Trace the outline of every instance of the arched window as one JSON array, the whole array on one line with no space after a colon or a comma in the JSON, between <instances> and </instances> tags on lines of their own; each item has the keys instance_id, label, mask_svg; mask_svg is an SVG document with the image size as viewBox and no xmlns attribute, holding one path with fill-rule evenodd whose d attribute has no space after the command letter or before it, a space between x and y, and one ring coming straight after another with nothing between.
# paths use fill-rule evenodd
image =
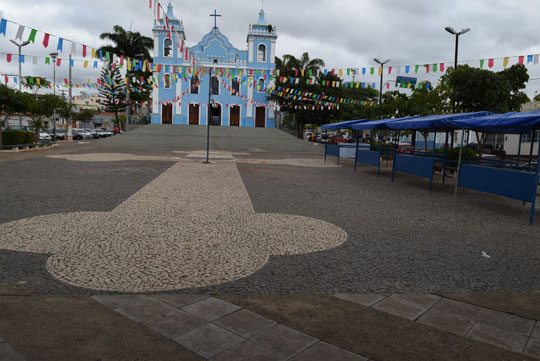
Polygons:
<instances>
[{"instance_id":1,"label":"arched window","mask_svg":"<svg viewBox=\"0 0 540 361\"><path fill-rule=\"evenodd\" d=\"M164 52L164 57L172 57L172 40L167 38L164 41L164 47L163 54Z\"/></svg>"},{"instance_id":2,"label":"arched window","mask_svg":"<svg viewBox=\"0 0 540 361\"><path fill-rule=\"evenodd\" d=\"M240 90L240 83L237 77L232 80L232 88L233 90L232 95L235 96L239 96Z\"/></svg>"},{"instance_id":3,"label":"arched window","mask_svg":"<svg viewBox=\"0 0 540 361\"><path fill-rule=\"evenodd\" d=\"M258 62L266 62L266 47L264 44L260 44L258 48Z\"/></svg>"},{"instance_id":4,"label":"arched window","mask_svg":"<svg viewBox=\"0 0 540 361\"><path fill-rule=\"evenodd\" d=\"M191 89L190 93L193 94L199 94L199 81L198 77L194 76L191 79L190 89Z\"/></svg>"}]
</instances>

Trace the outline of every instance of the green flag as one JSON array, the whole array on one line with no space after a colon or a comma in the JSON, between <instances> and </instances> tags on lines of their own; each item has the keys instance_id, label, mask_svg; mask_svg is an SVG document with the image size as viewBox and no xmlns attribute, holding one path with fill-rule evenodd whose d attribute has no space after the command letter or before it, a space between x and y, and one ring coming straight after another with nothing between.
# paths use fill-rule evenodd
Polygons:
<instances>
[{"instance_id":1,"label":"green flag","mask_svg":"<svg viewBox=\"0 0 540 361\"><path fill-rule=\"evenodd\" d=\"M437 72L438 66L439 65L435 64L433 66L433 71L436 72Z\"/></svg>"},{"instance_id":2,"label":"green flag","mask_svg":"<svg viewBox=\"0 0 540 361\"><path fill-rule=\"evenodd\" d=\"M45 59L45 64L49 64L50 66L50 59L51 58L47 57Z\"/></svg>"},{"instance_id":3,"label":"green flag","mask_svg":"<svg viewBox=\"0 0 540 361\"><path fill-rule=\"evenodd\" d=\"M110 54L109 52L106 52L106 59L109 63L111 61Z\"/></svg>"},{"instance_id":4,"label":"green flag","mask_svg":"<svg viewBox=\"0 0 540 361\"><path fill-rule=\"evenodd\" d=\"M418 73L420 66L421 65L416 65L415 68L415 73Z\"/></svg>"},{"instance_id":5,"label":"green flag","mask_svg":"<svg viewBox=\"0 0 540 361\"><path fill-rule=\"evenodd\" d=\"M484 59L480 60L480 68L483 68L484 64L484 60L482 60Z\"/></svg>"},{"instance_id":6,"label":"green flag","mask_svg":"<svg viewBox=\"0 0 540 361\"><path fill-rule=\"evenodd\" d=\"M35 42L35 38L37 33L37 30L36 29L32 29L28 39L28 41L33 43Z\"/></svg>"}]
</instances>

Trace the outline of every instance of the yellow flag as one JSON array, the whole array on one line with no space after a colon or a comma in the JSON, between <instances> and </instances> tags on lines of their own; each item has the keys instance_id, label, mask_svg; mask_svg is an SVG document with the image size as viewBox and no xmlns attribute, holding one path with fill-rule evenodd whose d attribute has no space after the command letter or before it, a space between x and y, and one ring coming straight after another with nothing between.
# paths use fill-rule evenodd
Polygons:
<instances>
[{"instance_id":1,"label":"yellow flag","mask_svg":"<svg viewBox=\"0 0 540 361\"><path fill-rule=\"evenodd\" d=\"M173 75L173 81L176 82L176 73L171 74Z\"/></svg>"},{"instance_id":2,"label":"yellow flag","mask_svg":"<svg viewBox=\"0 0 540 361\"><path fill-rule=\"evenodd\" d=\"M332 87L335 87L336 82L334 81L332 81Z\"/></svg>"},{"instance_id":3,"label":"yellow flag","mask_svg":"<svg viewBox=\"0 0 540 361\"><path fill-rule=\"evenodd\" d=\"M40 78L38 78L40 77L36 78L36 81L39 86L40 84Z\"/></svg>"},{"instance_id":4,"label":"yellow flag","mask_svg":"<svg viewBox=\"0 0 540 361\"><path fill-rule=\"evenodd\" d=\"M88 64L88 61L84 61L84 68L87 68Z\"/></svg>"},{"instance_id":5,"label":"yellow flag","mask_svg":"<svg viewBox=\"0 0 540 361\"><path fill-rule=\"evenodd\" d=\"M304 77L305 71L306 70L302 69L301 72L302 77Z\"/></svg>"},{"instance_id":6,"label":"yellow flag","mask_svg":"<svg viewBox=\"0 0 540 361\"><path fill-rule=\"evenodd\" d=\"M339 70L339 76L342 77L343 76L343 72L341 68Z\"/></svg>"},{"instance_id":7,"label":"yellow flag","mask_svg":"<svg viewBox=\"0 0 540 361\"><path fill-rule=\"evenodd\" d=\"M413 84L409 83L406 85L408 86L406 87L410 89L412 85Z\"/></svg>"},{"instance_id":8,"label":"yellow flag","mask_svg":"<svg viewBox=\"0 0 540 361\"><path fill-rule=\"evenodd\" d=\"M130 71L132 66L132 64L129 57L128 59L127 57L127 70Z\"/></svg>"},{"instance_id":9,"label":"yellow flag","mask_svg":"<svg viewBox=\"0 0 540 361\"><path fill-rule=\"evenodd\" d=\"M509 57L505 57L503 61L503 66L506 67L508 65L509 61Z\"/></svg>"},{"instance_id":10,"label":"yellow flag","mask_svg":"<svg viewBox=\"0 0 540 361\"><path fill-rule=\"evenodd\" d=\"M383 68L381 67L379 67L378 70L378 75L381 75L382 73Z\"/></svg>"},{"instance_id":11,"label":"yellow flag","mask_svg":"<svg viewBox=\"0 0 540 361\"><path fill-rule=\"evenodd\" d=\"M96 56L96 49L94 48L91 49L92 57L93 58L97 57Z\"/></svg>"},{"instance_id":12,"label":"yellow flag","mask_svg":"<svg viewBox=\"0 0 540 361\"><path fill-rule=\"evenodd\" d=\"M144 60L142 69L147 69L147 62L148 61Z\"/></svg>"}]
</instances>

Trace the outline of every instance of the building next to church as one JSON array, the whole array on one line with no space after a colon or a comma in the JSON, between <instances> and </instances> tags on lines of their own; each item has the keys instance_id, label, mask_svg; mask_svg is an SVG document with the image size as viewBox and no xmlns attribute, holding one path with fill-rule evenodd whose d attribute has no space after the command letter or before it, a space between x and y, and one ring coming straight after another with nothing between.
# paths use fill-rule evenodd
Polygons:
<instances>
[{"instance_id":1,"label":"building next to church","mask_svg":"<svg viewBox=\"0 0 540 361\"><path fill-rule=\"evenodd\" d=\"M216 22L218 15L214 11L214 19L209 18L209 25L213 21L214 25L209 33L205 35L197 45L186 48L190 55L186 60L186 49L182 42L186 40L183 23L174 14L172 6L169 2L166 15L168 20L161 19L155 22L153 30L155 46L154 64L161 64L160 73L154 72L154 79L159 79L159 86L154 86L151 119L152 124L191 124L206 125L210 113L211 125L275 128L276 124L274 107L270 103L265 89L271 86L271 76L275 71L275 51L277 37L275 28L266 22L264 10L260 11L258 21L249 27L247 38L247 50L240 50L234 47L220 31ZM211 69L212 79L205 71L199 80L193 67L193 58L198 68ZM168 21L170 32L164 28L164 21ZM212 105L208 107L210 85Z\"/></svg>"}]
</instances>

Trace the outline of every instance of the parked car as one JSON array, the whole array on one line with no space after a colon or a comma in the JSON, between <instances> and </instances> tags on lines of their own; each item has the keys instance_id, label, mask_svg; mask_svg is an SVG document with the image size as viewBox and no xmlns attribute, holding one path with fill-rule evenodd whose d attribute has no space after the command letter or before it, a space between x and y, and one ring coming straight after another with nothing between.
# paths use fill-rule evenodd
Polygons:
<instances>
[{"instance_id":1,"label":"parked car","mask_svg":"<svg viewBox=\"0 0 540 361\"><path fill-rule=\"evenodd\" d=\"M46 142L50 142L52 138L51 139L51 135L46 132L42 131L40 131L39 134L39 141Z\"/></svg>"},{"instance_id":2,"label":"parked car","mask_svg":"<svg viewBox=\"0 0 540 361\"><path fill-rule=\"evenodd\" d=\"M96 139L100 137L99 135L94 129L86 128L85 130L89 133L91 134L92 138L92 139Z\"/></svg>"},{"instance_id":3,"label":"parked car","mask_svg":"<svg viewBox=\"0 0 540 361\"><path fill-rule=\"evenodd\" d=\"M95 129L95 131L98 135L100 138L104 138L108 136L107 135L103 130L98 128L99 129Z\"/></svg>"},{"instance_id":4,"label":"parked car","mask_svg":"<svg viewBox=\"0 0 540 361\"><path fill-rule=\"evenodd\" d=\"M313 134L312 132L308 132L304 134L304 140L309 140Z\"/></svg>"},{"instance_id":5,"label":"parked car","mask_svg":"<svg viewBox=\"0 0 540 361\"><path fill-rule=\"evenodd\" d=\"M399 143L397 151L397 153L406 154L414 154L415 152L414 147L409 143Z\"/></svg>"},{"instance_id":6,"label":"parked car","mask_svg":"<svg viewBox=\"0 0 540 361\"><path fill-rule=\"evenodd\" d=\"M330 137L326 134L320 134L320 135L317 140L320 143L327 143L329 138Z\"/></svg>"},{"instance_id":7,"label":"parked car","mask_svg":"<svg viewBox=\"0 0 540 361\"><path fill-rule=\"evenodd\" d=\"M74 140L80 140L84 139L84 137L81 133L79 129L72 129L72 135Z\"/></svg>"},{"instance_id":8,"label":"parked car","mask_svg":"<svg viewBox=\"0 0 540 361\"><path fill-rule=\"evenodd\" d=\"M339 143L346 143L346 141L342 136L334 135L330 137L328 141L328 144L338 144L338 140L339 138Z\"/></svg>"},{"instance_id":9,"label":"parked car","mask_svg":"<svg viewBox=\"0 0 540 361\"><path fill-rule=\"evenodd\" d=\"M111 130L107 129L103 129L103 131L106 135L108 137L112 136L114 134Z\"/></svg>"},{"instance_id":10,"label":"parked car","mask_svg":"<svg viewBox=\"0 0 540 361\"><path fill-rule=\"evenodd\" d=\"M65 131L58 129L60 130L56 130L56 139L59 140L63 140L67 139L67 135Z\"/></svg>"},{"instance_id":11,"label":"parked car","mask_svg":"<svg viewBox=\"0 0 540 361\"><path fill-rule=\"evenodd\" d=\"M93 138L91 133L85 129L79 128L78 130L79 134L84 138L82 139L91 139Z\"/></svg>"}]
</instances>

